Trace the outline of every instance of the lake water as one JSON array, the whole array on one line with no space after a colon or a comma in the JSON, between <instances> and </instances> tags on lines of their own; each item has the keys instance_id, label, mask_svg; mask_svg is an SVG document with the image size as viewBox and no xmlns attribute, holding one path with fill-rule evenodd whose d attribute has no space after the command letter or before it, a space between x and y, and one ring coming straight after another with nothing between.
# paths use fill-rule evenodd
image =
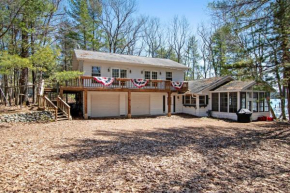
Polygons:
<instances>
[{"instance_id":1,"label":"lake water","mask_svg":"<svg viewBox=\"0 0 290 193\"><path fill-rule=\"evenodd\" d=\"M276 117L279 117L281 114L281 100L279 99L271 99L271 105L276 115ZM289 120L289 114L287 110L287 99L286 102L286 109L285 107L286 114Z\"/></svg>"}]
</instances>

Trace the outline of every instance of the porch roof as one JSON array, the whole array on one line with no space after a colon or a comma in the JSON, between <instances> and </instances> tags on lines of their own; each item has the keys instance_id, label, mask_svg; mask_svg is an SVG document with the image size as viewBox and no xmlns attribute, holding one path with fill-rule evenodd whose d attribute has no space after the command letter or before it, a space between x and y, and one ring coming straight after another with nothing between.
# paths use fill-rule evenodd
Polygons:
<instances>
[{"instance_id":1,"label":"porch roof","mask_svg":"<svg viewBox=\"0 0 290 193\"><path fill-rule=\"evenodd\" d=\"M229 76L224 76L226 77L214 77L205 79L201 79L197 80L188 81L188 94L196 94L201 92L205 90L213 89L225 83L225 82L233 80L233 78Z\"/></svg>"},{"instance_id":2,"label":"porch roof","mask_svg":"<svg viewBox=\"0 0 290 193\"><path fill-rule=\"evenodd\" d=\"M231 81L221 86L214 90L212 91L221 91L219 92L226 91L224 92L233 91L237 91L244 90L256 84L256 82L254 81L239 81L235 80L237 81Z\"/></svg>"}]
</instances>

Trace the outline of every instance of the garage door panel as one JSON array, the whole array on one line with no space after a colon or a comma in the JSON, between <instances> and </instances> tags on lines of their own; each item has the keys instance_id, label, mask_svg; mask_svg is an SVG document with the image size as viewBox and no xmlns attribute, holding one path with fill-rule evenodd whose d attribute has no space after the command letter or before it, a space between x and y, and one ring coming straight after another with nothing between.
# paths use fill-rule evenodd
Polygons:
<instances>
[{"instance_id":1,"label":"garage door panel","mask_svg":"<svg viewBox=\"0 0 290 193\"><path fill-rule=\"evenodd\" d=\"M95 94L97 95L93 95L91 100L92 107L91 105L92 111L91 109L92 115L90 116L95 117L105 117L118 116L120 115L119 108L120 110L119 99L119 94Z\"/></svg>"},{"instance_id":2,"label":"garage door panel","mask_svg":"<svg viewBox=\"0 0 290 193\"><path fill-rule=\"evenodd\" d=\"M150 113L150 95L146 94L132 94L131 105L132 111L132 115L149 115Z\"/></svg>"}]
</instances>

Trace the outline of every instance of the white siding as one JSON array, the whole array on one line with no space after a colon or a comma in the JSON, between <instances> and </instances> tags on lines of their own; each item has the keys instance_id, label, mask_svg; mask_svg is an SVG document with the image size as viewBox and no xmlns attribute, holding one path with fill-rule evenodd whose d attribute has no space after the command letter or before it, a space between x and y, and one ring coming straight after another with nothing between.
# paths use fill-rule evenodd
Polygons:
<instances>
[{"instance_id":1,"label":"white siding","mask_svg":"<svg viewBox=\"0 0 290 193\"><path fill-rule=\"evenodd\" d=\"M159 115L163 114L163 97L164 95L167 96L167 93L152 93L150 96L150 114L153 115Z\"/></svg>"},{"instance_id":2,"label":"white siding","mask_svg":"<svg viewBox=\"0 0 290 193\"><path fill-rule=\"evenodd\" d=\"M84 61L83 67L84 75L89 76L91 76L92 72L92 66L100 66L101 68L101 76L106 77L111 77L112 68L126 69L128 78L144 78L144 71L154 71L158 72L157 78L163 80L167 79L166 78L166 72L172 72L173 80L174 81L183 81L184 79L184 71L182 70L176 70L164 68L152 67L136 66L123 64L113 63L106 63L104 62L100 63L98 62ZM143 74L140 72L143 71ZM131 69L131 74L130 72Z\"/></svg>"}]
</instances>

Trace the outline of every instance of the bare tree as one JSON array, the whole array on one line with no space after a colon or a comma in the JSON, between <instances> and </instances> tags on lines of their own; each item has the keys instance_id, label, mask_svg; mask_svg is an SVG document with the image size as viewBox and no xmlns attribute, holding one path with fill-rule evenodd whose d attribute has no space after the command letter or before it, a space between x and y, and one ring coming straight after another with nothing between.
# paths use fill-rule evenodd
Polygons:
<instances>
[{"instance_id":1,"label":"bare tree","mask_svg":"<svg viewBox=\"0 0 290 193\"><path fill-rule=\"evenodd\" d=\"M140 33L141 33L142 28L145 23L146 19L145 17L136 18L134 14L136 11L136 0L107 0L103 2L103 12L100 19L101 27L105 34L105 39L108 51L112 53L125 53L125 52L129 53L133 52L130 49L137 43L137 39L141 37Z\"/></svg>"},{"instance_id":2,"label":"bare tree","mask_svg":"<svg viewBox=\"0 0 290 193\"><path fill-rule=\"evenodd\" d=\"M181 19L177 16L175 16L170 24L169 29L169 42L170 46L174 51L176 55L178 64L179 63L181 63L182 59L182 51L184 47L188 36L189 30L189 25L188 20L184 17L181 18Z\"/></svg>"},{"instance_id":3,"label":"bare tree","mask_svg":"<svg viewBox=\"0 0 290 193\"><path fill-rule=\"evenodd\" d=\"M146 46L146 51L147 55L153 58L157 56L156 50L157 51L162 45L162 31L160 27L161 26L160 21L158 18L152 18L146 23L144 31L143 40Z\"/></svg>"},{"instance_id":4,"label":"bare tree","mask_svg":"<svg viewBox=\"0 0 290 193\"><path fill-rule=\"evenodd\" d=\"M218 75L217 70L217 68L215 64L214 55L213 51L212 44L213 43L211 37L212 37L212 33L206 29L205 25L203 24L201 24L198 28L197 32L201 39L200 46L200 51L202 54L202 60L203 64L200 69L203 72L199 72L202 77L207 78L207 75L210 75L212 69L212 67L216 76Z\"/></svg>"}]
</instances>

